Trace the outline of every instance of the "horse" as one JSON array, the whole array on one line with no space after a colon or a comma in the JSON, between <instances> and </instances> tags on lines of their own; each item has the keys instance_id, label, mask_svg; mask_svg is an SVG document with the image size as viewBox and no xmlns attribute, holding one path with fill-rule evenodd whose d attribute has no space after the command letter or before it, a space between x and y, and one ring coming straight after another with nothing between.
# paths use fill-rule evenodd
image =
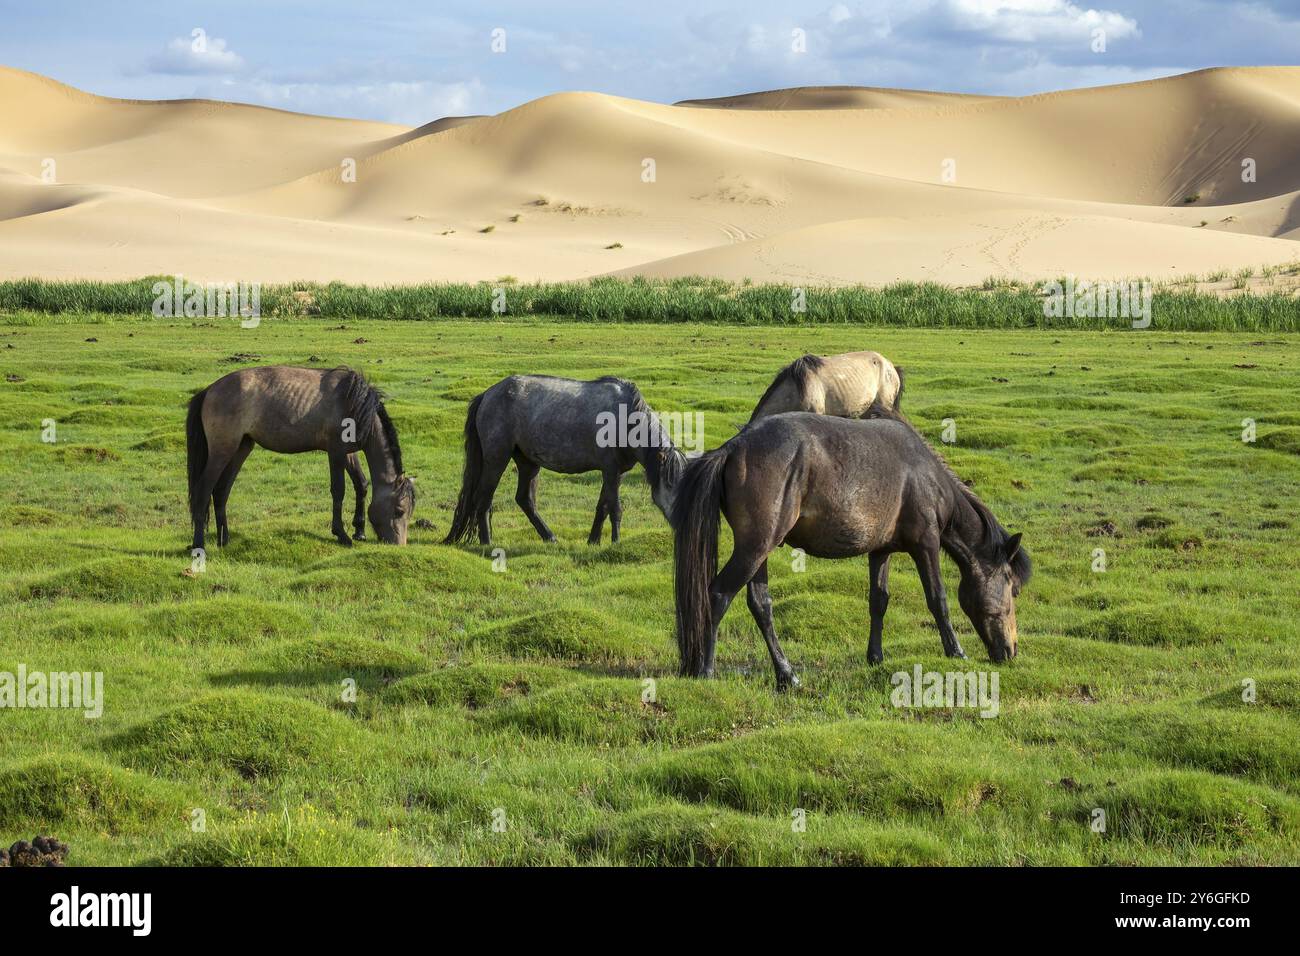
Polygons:
<instances>
[{"instance_id":1,"label":"horse","mask_svg":"<svg viewBox=\"0 0 1300 956\"><path fill-rule=\"evenodd\" d=\"M622 511L619 495L621 476L639 463L644 469L654 502L667 518L671 511L673 490L687 458L676 448L634 384L613 376L586 382L541 375L510 375L471 400L464 430L465 458L461 489L446 544L468 541L476 527L481 545L490 545L492 500L503 473L512 457L519 475L516 502L544 542L554 542L557 538L535 510L538 475L542 468L567 475L599 471L603 480L588 544L599 544L606 516L610 520L612 542L619 541Z\"/></svg>"},{"instance_id":2,"label":"horse","mask_svg":"<svg viewBox=\"0 0 1300 956\"><path fill-rule=\"evenodd\" d=\"M359 372L343 367L327 370L281 366L244 368L227 374L193 396L186 421L189 504L194 531L193 548L204 548L210 500L215 508L218 546L225 546L229 540L226 506L233 483L254 445L281 453L328 452L333 503L332 532L344 547L365 538L365 500L368 484L356 454L364 451L374 492L367 515L382 543L406 544L407 525L415 505L414 479L405 475L397 432L384 406L381 395ZM342 518L346 472L355 487L354 537L347 535Z\"/></svg>"},{"instance_id":3,"label":"horse","mask_svg":"<svg viewBox=\"0 0 1300 956\"><path fill-rule=\"evenodd\" d=\"M904 372L875 351L859 351L830 356L804 355L788 365L779 372L755 407L750 423L771 415L794 411L803 411L848 418L863 418L876 401L895 410L899 410L904 384Z\"/></svg>"},{"instance_id":4,"label":"horse","mask_svg":"<svg viewBox=\"0 0 1300 956\"><path fill-rule=\"evenodd\" d=\"M880 663L883 620L889 600L888 579L890 554L902 551L914 558L946 655L965 657L950 620L938 553L943 549L960 568L959 602L996 664L1017 654L1015 599L1031 575L1031 562L1018 534L1009 534L980 499L968 488L901 414L877 405L874 417L858 420L795 412L765 418L741 431L723 446L690 462L679 481L673 514L677 642L682 676L712 676L719 623L740 588L747 587L748 606L765 640L775 671L778 692L799 683L775 635L767 579L767 557L784 542L817 557L836 559L869 555L870 663ZM734 551L718 573L719 514L724 514L733 531Z\"/></svg>"}]
</instances>

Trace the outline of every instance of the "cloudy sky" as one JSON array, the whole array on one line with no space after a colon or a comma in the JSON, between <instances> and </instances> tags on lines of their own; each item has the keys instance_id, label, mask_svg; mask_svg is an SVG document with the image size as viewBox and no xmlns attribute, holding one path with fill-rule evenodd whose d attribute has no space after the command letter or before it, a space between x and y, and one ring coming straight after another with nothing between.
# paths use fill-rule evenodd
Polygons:
<instances>
[{"instance_id":1,"label":"cloudy sky","mask_svg":"<svg viewBox=\"0 0 1300 956\"><path fill-rule=\"evenodd\" d=\"M506 0L170 0L166 2L77 0L0 0L0 64L35 71L100 94L138 98L206 97L249 102L302 111L418 124L444 115L499 112L541 95L564 90L591 90L663 102L799 85L847 84L1003 94L1020 94L1138 80L1220 65L1291 65L1300 57L1300 0L1098 0L1098 6L1061 0L845 0L831 3L765 0ZM1097 31L1104 31L1104 52L1095 51Z\"/></svg>"}]
</instances>

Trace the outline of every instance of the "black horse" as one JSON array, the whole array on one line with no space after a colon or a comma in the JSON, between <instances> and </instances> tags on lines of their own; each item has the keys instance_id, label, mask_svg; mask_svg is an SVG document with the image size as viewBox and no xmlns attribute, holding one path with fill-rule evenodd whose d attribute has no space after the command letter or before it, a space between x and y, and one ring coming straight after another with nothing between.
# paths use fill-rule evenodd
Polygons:
<instances>
[{"instance_id":1,"label":"black horse","mask_svg":"<svg viewBox=\"0 0 1300 956\"><path fill-rule=\"evenodd\" d=\"M965 657L951 624L938 556L942 548L960 568L959 602L996 663L1016 655L1015 598L1030 576L1032 566L1018 534L1008 534L989 510L899 413L876 405L873 419L853 420L801 412L776 415L751 424L724 445L689 464L679 482L674 510L677 639L683 676L710 676L713 672L718 625L737 592L747 585L749 607L764 637L774 665L778 690L799 684L774 632L767 580L767 558L783 542L817 557L840 558L869 554L871 623L868 658L873 664L882 660L881 631L888 600L889 555L900 550L913 556L947 656ZM719 514L725 514L734 534L734 550L720 573L717 569Z\"/></svg>"},{"instance_id":2,"label":"black horse","mask_svg":"<svg viewBox=\"0 0 1300 956\"><path fill-rule=\"evenodd\" d=\"M591 382L539 375L511 375L471 400L465 427L465 459L461 490L446 543L468 541L476 529L481 544L491 544L490 517L494 492L512 457L518 470L517 503L544 541L555 541L555 536L536 511L537 478L542 467L565 475L599 471L604 479L588 543L599 543L605 519L610 519L612 541L619 541L622 512L619 491L622 474L639 463L644 467L654 502L667 517L671 511L673 490L686 458L675 446L633 383L609 376Z\"/></svg>"}]
</instances>

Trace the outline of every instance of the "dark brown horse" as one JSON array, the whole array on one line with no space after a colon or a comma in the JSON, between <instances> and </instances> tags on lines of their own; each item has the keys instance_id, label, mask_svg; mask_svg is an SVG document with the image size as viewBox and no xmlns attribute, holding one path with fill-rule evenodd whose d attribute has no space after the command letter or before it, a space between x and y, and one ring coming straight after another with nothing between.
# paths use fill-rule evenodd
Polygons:
<instances>
[{"instance_id":1,"label":"dark brown horse","mask_svg":"<svg viewBox=\"0 0 1300 956\"><path fill-rule=\"evenodd\" d=\"M490 517L495 490L512 457L518 471L517 503L544 541L555 541L555 536L536 511L537 480L541 468L571 475L599 470L603 483L588 543L599 544L605 518L610 519L612 541L619 541L622 509L619 493L621 475L639 463L644 467L654 502L666 516L671 512L673 490L685 460L633 383L609 376L591 382L539 375L511 375L470 401L465 428L465 460L461 490L446 544L467 541L477 529L480 544L491 544Z\"/></svg>"},{"instance_id":2,"label":"dark brown horse","mask_svg":"<svg viewBox=\"0 0 1300 956\"><path fill-rule=\"evenodd\" d=\"M378 393L360 373L346 368L327 370L278 366L240 369L223 377L195 395L188 406L187 427L189 502L194 531L193 548L204 547L210 500L215 508L219 546L229 541L226 507L231 488L254 444L283 454L325 450L329 457L333 509L332 532L343 545L352 545L341 518L346 474L351 477L357 497L353 521L355 538L364 540L367 482L355 453L364 452L375 492L367 514L381 542L404 544L415 498L412 479L404 475L398 435Z\"/></svg>"},{"instance_id":3,"label":"dark brown horse","mask_svg":"<svg viewBox=\"0 0 1300 956\"><path fill-rule=\"evenodd\" d=\"M959 602L996 663L1017 654L1015 598L1030 576L1032 566L1018 534L1008 534L984 504L953 473L914 428L893 410L875 409L883 417L855 420L798 412L777 415L752 424L721 447L690 463L679 483L674 512L677 637L682 675L707 677L713 673L718 625L737 592L747 586L749 608L765 639L781 690L798 682L774 632L767 582L767 557L784 542L817 557L840 558L869 554L871 623L868 656L871 663L882 661L881 632L888 599L889 556L902 550L914 559L947 656L965 657L951 623L939 565L941 548L960 568ZM720 511L733 529L734 550L719 574L717 567Z\"/></svg>"}]
</instances>

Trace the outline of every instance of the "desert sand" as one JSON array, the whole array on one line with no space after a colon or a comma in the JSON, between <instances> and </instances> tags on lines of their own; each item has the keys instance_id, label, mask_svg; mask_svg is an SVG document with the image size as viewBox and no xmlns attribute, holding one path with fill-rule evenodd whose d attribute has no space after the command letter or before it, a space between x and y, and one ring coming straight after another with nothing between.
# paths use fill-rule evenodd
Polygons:
<instances>
[{"instance_id":1,"label":"desert sand","mask_svg":"<svg viewBox=\"0 0 1300 956\"><path fill-rule=\"evenodd\" d=\"M1300 68L1221 68L1148 82L1014 98L844 87L783 90L665 105L588 92L550 95L495 116L435 118L418 128L310 116L251 106L200 100L145 102L102 98L30 73L0 68L0 277L115 279L178 273L199 281L335 280L377 283L452 280L563 280L608 274L662 276L705 275L812 285L930 280L965 286L1000 279L1153 277L1167 279L1300 261Z\"/></svg>"}]
</instances>

